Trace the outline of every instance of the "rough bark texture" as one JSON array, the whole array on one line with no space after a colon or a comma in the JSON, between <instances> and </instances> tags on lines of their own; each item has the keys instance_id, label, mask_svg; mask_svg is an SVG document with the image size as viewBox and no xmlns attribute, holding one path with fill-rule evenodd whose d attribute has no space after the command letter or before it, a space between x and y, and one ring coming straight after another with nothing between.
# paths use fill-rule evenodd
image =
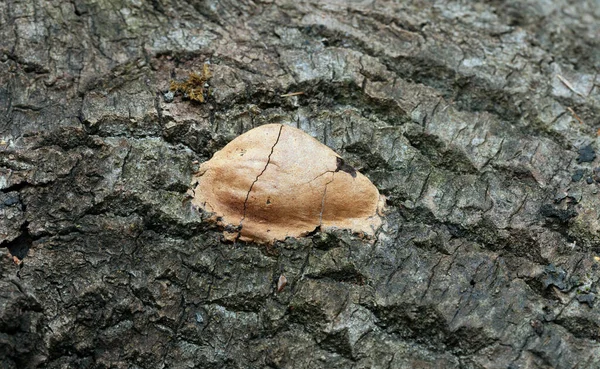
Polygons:
<instances>
[{"instance_id":1,"label":"rough bark texture","mask_svg":"<svg viewBox=\"0 0 600 369\"><path fill-rule=\"evenodd\" d=\"M320 1L82 0L58 1L0 0L0 215L0 368L600 368L600 305L597 301L600 252L598 141L600 122L600 7L597 1L412 1ZM345 157L347 163L367 175L388 199L389 213L374 245L345 232L320 234L264 246L222 242L221 231L203 223L185 195L197 166L239 134L266 122L291 124L303 129ZM202 105L168 93L170 81L200 71L207 60L212 64L211 97ZM276 285L282 273L289 283L277 294Z\"/></svg>"}]
</instances>

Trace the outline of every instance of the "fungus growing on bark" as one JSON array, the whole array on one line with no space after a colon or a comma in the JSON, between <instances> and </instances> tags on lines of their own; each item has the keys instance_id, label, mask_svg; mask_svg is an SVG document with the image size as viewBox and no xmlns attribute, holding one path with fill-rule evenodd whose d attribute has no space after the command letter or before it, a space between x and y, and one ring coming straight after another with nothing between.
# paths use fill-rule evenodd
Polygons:
<instances>
[{"instance_id":1,"label":"fungus growing on bark","mask_svg":"<svg viewBox=\"0 0 600 369\"><path fill-rule=\"evenodd\" d=\"M372 236L381 224L380 212L383 208L384 201L370 180L345 163L338 154L301 130L280 124L267 124L251 130L233 140L208 161L203 163L193 179L192 204L210 214L210 218L224 228L226 239L270 243L290 237L301 237L318 229L347 229L363 235Z\"/></svg>"}]
</instances>

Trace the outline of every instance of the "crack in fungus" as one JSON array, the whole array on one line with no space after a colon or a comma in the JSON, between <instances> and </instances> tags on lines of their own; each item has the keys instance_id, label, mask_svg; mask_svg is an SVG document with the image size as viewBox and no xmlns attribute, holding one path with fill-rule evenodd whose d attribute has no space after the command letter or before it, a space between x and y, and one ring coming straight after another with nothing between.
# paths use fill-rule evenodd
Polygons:
<instances>
[{"instance_id":1,"label":"crack in fungus","mask_svg":"<svg viewBox=\"0 0 600 369\"><path fill-rule=\"evenodd\" d=\"M275 142L271 148L271 150L267 158L267 161L262 171L257 175L255 179L252 183L246 195L244 202L244 206L243 213L239 226L239 231L236 237L236 241L241 234L241 231L243 227L243 223L246 217L247 209L247 203L251 192L254 186L259 179L266 170L270 163L275 147L278 143L283 129L283 125L281 125Z\"/></svg>"},{"instance_id":2,"label":"crack in fungus","mask_svg":"<svg viewBox=\"0 0 600 369\"><path fill-rule=\"evenodd\" d=\"M326 193L327 195L327 188L329 184L333 182L335 174L338 171L330 172L332 171L327 171L332 173L332 177L330 181L325 184L324 189L323 195L321 203L321 208L319 216L319 223L318 227L321 228L322 224L323 212L324 212Z\"/></svg>"}]
</instances>

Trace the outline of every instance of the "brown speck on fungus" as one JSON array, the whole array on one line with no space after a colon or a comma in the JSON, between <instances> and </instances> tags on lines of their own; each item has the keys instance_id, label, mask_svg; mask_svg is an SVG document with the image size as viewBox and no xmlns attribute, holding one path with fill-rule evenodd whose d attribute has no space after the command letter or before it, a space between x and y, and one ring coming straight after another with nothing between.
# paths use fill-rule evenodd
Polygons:
<instances>
[{"instance_id":1,"label":"brown speck on fungus","mask_svg":"<svg viewBox=\"0 0 600 369\"><path fill-rule=\"evenodd\" d=\"M251 130L239 136L215 154L209 161L202 163L193 180L192 204L212 215L211 219L223 227L227 239L271 244L276 240L307 235L316 229L347 229L362 235L373 236L381 224L380 212L383 208L384 200L370 180L345 163L334 151L299 129L279 124L267 124Z\"/></svg>"}]
</instances>

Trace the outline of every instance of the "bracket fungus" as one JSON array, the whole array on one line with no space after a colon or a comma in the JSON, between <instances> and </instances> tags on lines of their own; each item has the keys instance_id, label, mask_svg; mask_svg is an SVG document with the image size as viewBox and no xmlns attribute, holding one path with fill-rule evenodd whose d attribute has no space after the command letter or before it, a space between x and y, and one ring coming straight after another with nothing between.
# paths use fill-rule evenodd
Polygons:
<instances>
[{"instance_id":1,"label":"bracket fungus","mask_svg":"<svg viewBox=\"0 0 600 369\"><path fill-rule=\"evenodd\" d=\"M268 124L253 129L239 136L214 155L210 160L203 163L193 179L191 194L193 205L210 214L210 218L225 229L226 239L270 243L290 237L304 236L318 229L347 229L363 235L373 236L382 223L380 215L383 209L384 199L370 180L345 163L341 157L332 150L301 130L280 124Z\"/></svg>"}]
</instances>

